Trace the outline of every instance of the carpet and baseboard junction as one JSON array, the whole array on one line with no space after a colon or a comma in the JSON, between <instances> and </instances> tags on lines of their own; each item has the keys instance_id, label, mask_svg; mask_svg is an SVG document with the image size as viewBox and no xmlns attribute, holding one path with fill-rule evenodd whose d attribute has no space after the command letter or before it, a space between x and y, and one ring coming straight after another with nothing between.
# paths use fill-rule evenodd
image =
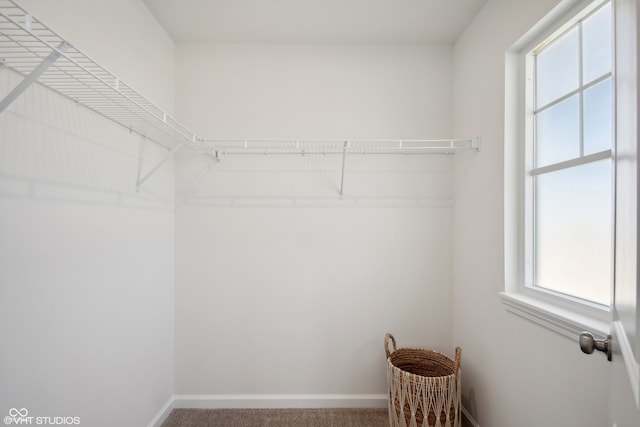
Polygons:
<instances>
[{"instance_id":1,"label":"carpet and baseboard junction","mask_svg":"<svg viewBox=\"0 0 640 427\"><path fill-rule=\"evenodd\" d=\"M215 399L201 397L197 399L193 396L174 396L147 427L343 427L389 427L389 419L386 403L386 395L371 395L352 399L323 399L319 397L299 399L275 399L275 397L255 397L240 399L221 398ZM462 427L480 427L463 407Z\"/></svg>"},{"instance_id":2,"label":"carpet and baseboard junction","mask_svg":"<svg viewBox=\"0 0 640 427\"><path fill-rule=\"evenodd\" d=\"M338 426L361 427L388 427L388 417L386 409L376 408L287 408L270 409L259 408L255 409L174 409L161 427L202 427L225 426L250 427L329 427Z\"/></svg>"}]
</instances>

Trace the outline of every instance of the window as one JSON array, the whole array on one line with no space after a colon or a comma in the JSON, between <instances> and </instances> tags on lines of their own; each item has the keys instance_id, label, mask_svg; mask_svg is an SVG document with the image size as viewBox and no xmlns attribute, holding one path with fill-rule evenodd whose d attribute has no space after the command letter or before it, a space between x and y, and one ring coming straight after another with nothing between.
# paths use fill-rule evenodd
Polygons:
<instances>
[{"instance_id":1,"label":"window","mask_svg":"<svg viewBox=\"0 0 640 427\"><path fill-rule=\"evenodd\" d=\"M519 46L514 61L518 62L516 80L521 81L518 101L520 119L511 118L518 123L511 145L518 144L516 156L509 156L505 147L505 161L516 161L517 184L512 187L511 198L505 202L515 204L514 215L517 230L511 230L516 255L505 262L518 263L510 280L518 283L508 286L505 293L507 305L513 303L513 295L519 295L536 309L539 300L548 312L560 306L564 317L577 318L572 313L598 318L605 321L611 298L613 247L613 101L613 22L610 2L600 0L576 10L527 40L526 44ZM565 334L575 334L574 329Z\"/></svg>"}]
</instances>

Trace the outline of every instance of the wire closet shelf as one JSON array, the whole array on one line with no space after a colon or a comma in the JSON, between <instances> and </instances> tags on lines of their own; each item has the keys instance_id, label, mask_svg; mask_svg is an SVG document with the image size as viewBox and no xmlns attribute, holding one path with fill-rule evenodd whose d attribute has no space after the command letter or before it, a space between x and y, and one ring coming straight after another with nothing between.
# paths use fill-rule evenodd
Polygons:
<instances>
[{"instance_id":1,"label":"wire closet shelf","mask_svg":"<svg viewBox=\"0 0 640 427\"><path fill-rule=\"evenodd\" d=\"M201 139L193 132L169 115L115 75L79 50L12 0L0 0L0 72L4 67L24 76L17 86L0 100L0 114L33 83L37 82L89 109L170 150L169 155L144 175L140 175L136 184L136 190L181 148L187 147L193 151L202 152L215 156L218 160L225 154L342 154L342 177L344 173L345 157L349 154L453 154L462 150L479 149L479 139L398 140L263 140Z\"/></svg>"},{"instance_id":2,"label":"wire closet shelf","mask_svg":"<svg viewBox=\"0 0 640 427\"><path fill-rule=\"evenodd\" d=\"M27 87L36 80L42 84L140 135L169 149L188 142L197 145L198 139L195 134L112 73L79 50L12 0L0 0L0 67L7 67L23 75L24 79L14 91L0 101L0 114Z\"/></svg>"},{"instance_id":3,"label":"wire closet shelf","mask_svg":"<svg viewBox=\"0 0 640 427\"><path fill-rule=\"evenodd\" d=\"M245 154L324 154L402 154L406 155L421 154L453 154L459 151L479 148L479 139L405 140L284 140L202 140L198 150L212 153L218 157L226 155Z\"/></svg>"}]
</instances>

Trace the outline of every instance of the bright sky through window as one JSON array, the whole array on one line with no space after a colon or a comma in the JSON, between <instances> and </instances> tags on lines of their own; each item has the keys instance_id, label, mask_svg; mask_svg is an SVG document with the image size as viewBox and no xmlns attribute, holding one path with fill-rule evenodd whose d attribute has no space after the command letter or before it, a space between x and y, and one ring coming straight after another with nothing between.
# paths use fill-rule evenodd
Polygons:
<instances>
[{"instance_id":1,"label":"bright sky through window","mask_svg":"<svg viewBox=\"0 0 640 427\"><path fill-rule=\"evenodd\" d=\"M534 61L534 104L533 146L529 153L533 167L531 171L532 223L531 243L533 257L532 274L533 286L605 305L610 305L612 254L612 165L611 154L613 129L612 82L612 20L610 3L606 3L597 10L565 31L542 48L533 51Z\"/></svg>"}]
</instances>

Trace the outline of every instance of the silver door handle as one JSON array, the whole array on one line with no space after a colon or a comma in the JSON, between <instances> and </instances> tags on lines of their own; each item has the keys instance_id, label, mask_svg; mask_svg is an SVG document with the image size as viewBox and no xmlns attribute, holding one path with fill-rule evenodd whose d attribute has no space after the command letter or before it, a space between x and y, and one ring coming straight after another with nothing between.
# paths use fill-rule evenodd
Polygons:
<instances>
[{"instance_id":1,"label":"silver door handle","mask_svg":"<svg viewBox=\"0 0 640 427\"><path fill-rule=\"evenodd\" d=\"M579 341L580 347L583 352L587 354L592 354L596 350L606 353L608 361L611 361L612 357L611 340L611 334L604 340L597 340L592 333L588 332L584 332L580 334Z\"/></svg>"}]
</instances>

